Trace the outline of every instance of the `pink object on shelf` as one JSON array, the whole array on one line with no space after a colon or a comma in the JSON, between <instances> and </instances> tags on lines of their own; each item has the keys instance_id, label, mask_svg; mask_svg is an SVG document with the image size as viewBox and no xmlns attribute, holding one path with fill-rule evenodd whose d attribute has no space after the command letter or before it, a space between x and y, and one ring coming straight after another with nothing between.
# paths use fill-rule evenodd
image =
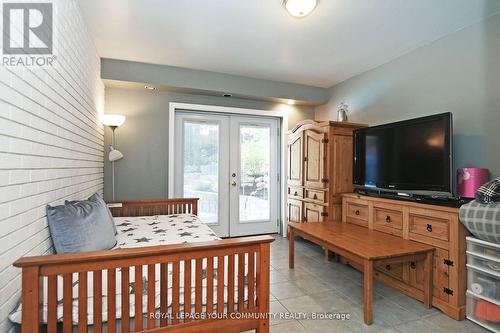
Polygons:
<instances>
[{"instance_id":1,"label":"pink object on shelf","mask_svg":"<svg viewBox=\"0 0 500 333\"><path fill-rule=\"evenodd\" d=\"M484 168L463 168L458 170L458 179L457 183L458 187L458 195L463 198L474 198L476 193L480 186L484 184L489 181L489 170Z\"/></svg>"}]
</instances>

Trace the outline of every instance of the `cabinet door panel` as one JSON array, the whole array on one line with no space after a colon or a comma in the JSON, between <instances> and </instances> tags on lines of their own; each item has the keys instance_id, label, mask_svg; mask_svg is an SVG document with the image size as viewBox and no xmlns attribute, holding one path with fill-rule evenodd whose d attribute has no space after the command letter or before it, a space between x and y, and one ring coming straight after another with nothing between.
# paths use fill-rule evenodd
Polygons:
<instances>
[{"instance_id":1,"label":"cabinet door panel","mask_svg":"<svg viewBox=\"0 0 500 333\"><path fill-rule=\"evenodd\" d=\"M299 223L303 221L302 206L302 201L290 199L288 199L287 207L288 215L288 221L291 222L295 222Z\"/></svg>"},{"instance_id":2,"label":"cabinet door panel","mask_svg":"<svg viewBox=\"0 0 500 333\"><path fill-rule=\"evenodd\" d=\"M333 193L347 193L353 191L353 181L352 177L353 159L353 140L352 136L335 135L333 138L333 147L330 148L333 152L333 171L330 176L333 188Z\"/></svg>"},{"instance_id":3,"label":"cabinet door panel","mask_svg":"<svg viewBox=\"0 0 500 333\"><path fill-rule=\"evenodd\" d=\"M321 222L323 221L325 216L324 215L327 207L313 203L305 202L304 205L304 220L307 222Z\"/></svg>"},{"instance_id":4,"label":"cabinet door panel","mask_svg":"<svg viewBox=\"0 0 500 333\"><path fill-rule=\"evenodd\" d=\"M325 137L325 133L319 133L309 130L304 131L305 160L304 169L304 185L308 187L317 188L323 188L327 185L324 181L325 175L325 145L324 141Z\"/></svg>"},{"instance_id":5,"label":"cabinet door panel","mask_svg":"<svg viewBox=\"0 0 500 333\"><path fill-rule=\"evenodd\" d=\"M437 247L434 254L433 271L433 297L436 297L444 301L448 302L449 296L444 290L449 287L449 266L444 263L444 259L448 259L449 255L448 251L438 248ZM424 261L410 262L409 277L409 284L423 291L424 275Z\"/></svg>"},{"instance_id":6,"label":"cabinet door panel","mask_svg":"<svg viewBox=\"0 0 500 333\"><path fill-rule=\"evenodd\" d=\"M302 133L298 133L297 135L290 136L288 146L288 185L295 186L301 186L303 182L303 138Z\"/></svg>"}]
</instances>

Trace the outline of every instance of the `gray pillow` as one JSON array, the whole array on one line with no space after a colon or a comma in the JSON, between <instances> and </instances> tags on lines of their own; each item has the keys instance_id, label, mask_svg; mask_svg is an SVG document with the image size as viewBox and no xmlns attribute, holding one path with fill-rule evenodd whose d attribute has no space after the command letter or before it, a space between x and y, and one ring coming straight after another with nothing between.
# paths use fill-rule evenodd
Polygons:
<instances>
[{"instance_id":1,"label":"gray pillow","mask_svg":"<svg viewBox=\"0 0 500 333\"><path fill-rule=\"evenodd\" d=\"M106 209L109 216L109 220L113 227L113 229L116 236L118 233L116 225L114 221L114 219L111 212L107 206L107 205L100 195L97 192L90 197L86 200L97 202L104 206ZM67 201L66 199L65 204L73 204L81 201Z\"/></svg>"},{"instance_id":2,"label":"gray pillow","mask_svg":"<svg viewBox=\"0 0 500 333\"><path fill-rule=\"evenodd\" d=\"M109 216L105 205L97 201L87 200L53 207L47 205L47 215L50 233L57 253L66 253L81 252L111 249L117 244L113 227L109 221Z\"/></svg>"}]
</instances>

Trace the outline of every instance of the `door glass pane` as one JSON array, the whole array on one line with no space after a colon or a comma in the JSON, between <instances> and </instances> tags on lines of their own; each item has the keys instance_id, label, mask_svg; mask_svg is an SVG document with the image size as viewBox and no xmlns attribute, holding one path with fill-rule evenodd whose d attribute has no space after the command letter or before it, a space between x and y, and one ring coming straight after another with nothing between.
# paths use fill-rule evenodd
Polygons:
<instances>
[{"instance_id":1,"label":"door glass pane","mask_svg":"<svg viewBox=\"0 0 500 333\"><path fill-rule=\"evenodd\" d=\"M219 125L215 124L186 121L184 125L184 185L183 189L184 197L188 197L199 198L198 215L203 222L211 224L218 223L218 195L219 173Z\"/></svg>"},{"instance_id":2,"label":"door glass pane","mask_svg":"<svg viewBox=\"0 0 500 333\"><path fill-rule=\"evenodd\" d=\"M239 212L240 222L262 220L266 221L270 219L269 177L270 173L270 128L257 126L244 125L240 127L240 174L241 176L239 198Z\"/></svg>"}]
</instances>

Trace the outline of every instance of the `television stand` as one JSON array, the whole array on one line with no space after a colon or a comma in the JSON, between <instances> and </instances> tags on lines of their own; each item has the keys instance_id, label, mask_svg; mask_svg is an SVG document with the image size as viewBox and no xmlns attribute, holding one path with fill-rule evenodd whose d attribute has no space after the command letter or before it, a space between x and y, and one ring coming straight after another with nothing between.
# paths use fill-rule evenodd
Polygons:
<instances>
[{"instance_id":1,"label":"television stand","mask_svg":"<svg viewBox=\"0 0 500 333\"><path fill-rule=\"evenodd\" d=\"M343 194L342 199L342 219L344 223L353 224L424 244L435 246L434 261L434 278L433 305L452 318L460 320L465 318L466 282L466 267L465 238L469 233L459 220L459 209L445 206L441 203L436 205L406 200L397 200L354 194ZM385 283L416 299L423 300L423 272L424 265L422 261L417 260L404 264L389 264L375 271L375 279ZM354 268L362 269L355 263L349 262Z\"/></svg>"}]
</instances>

